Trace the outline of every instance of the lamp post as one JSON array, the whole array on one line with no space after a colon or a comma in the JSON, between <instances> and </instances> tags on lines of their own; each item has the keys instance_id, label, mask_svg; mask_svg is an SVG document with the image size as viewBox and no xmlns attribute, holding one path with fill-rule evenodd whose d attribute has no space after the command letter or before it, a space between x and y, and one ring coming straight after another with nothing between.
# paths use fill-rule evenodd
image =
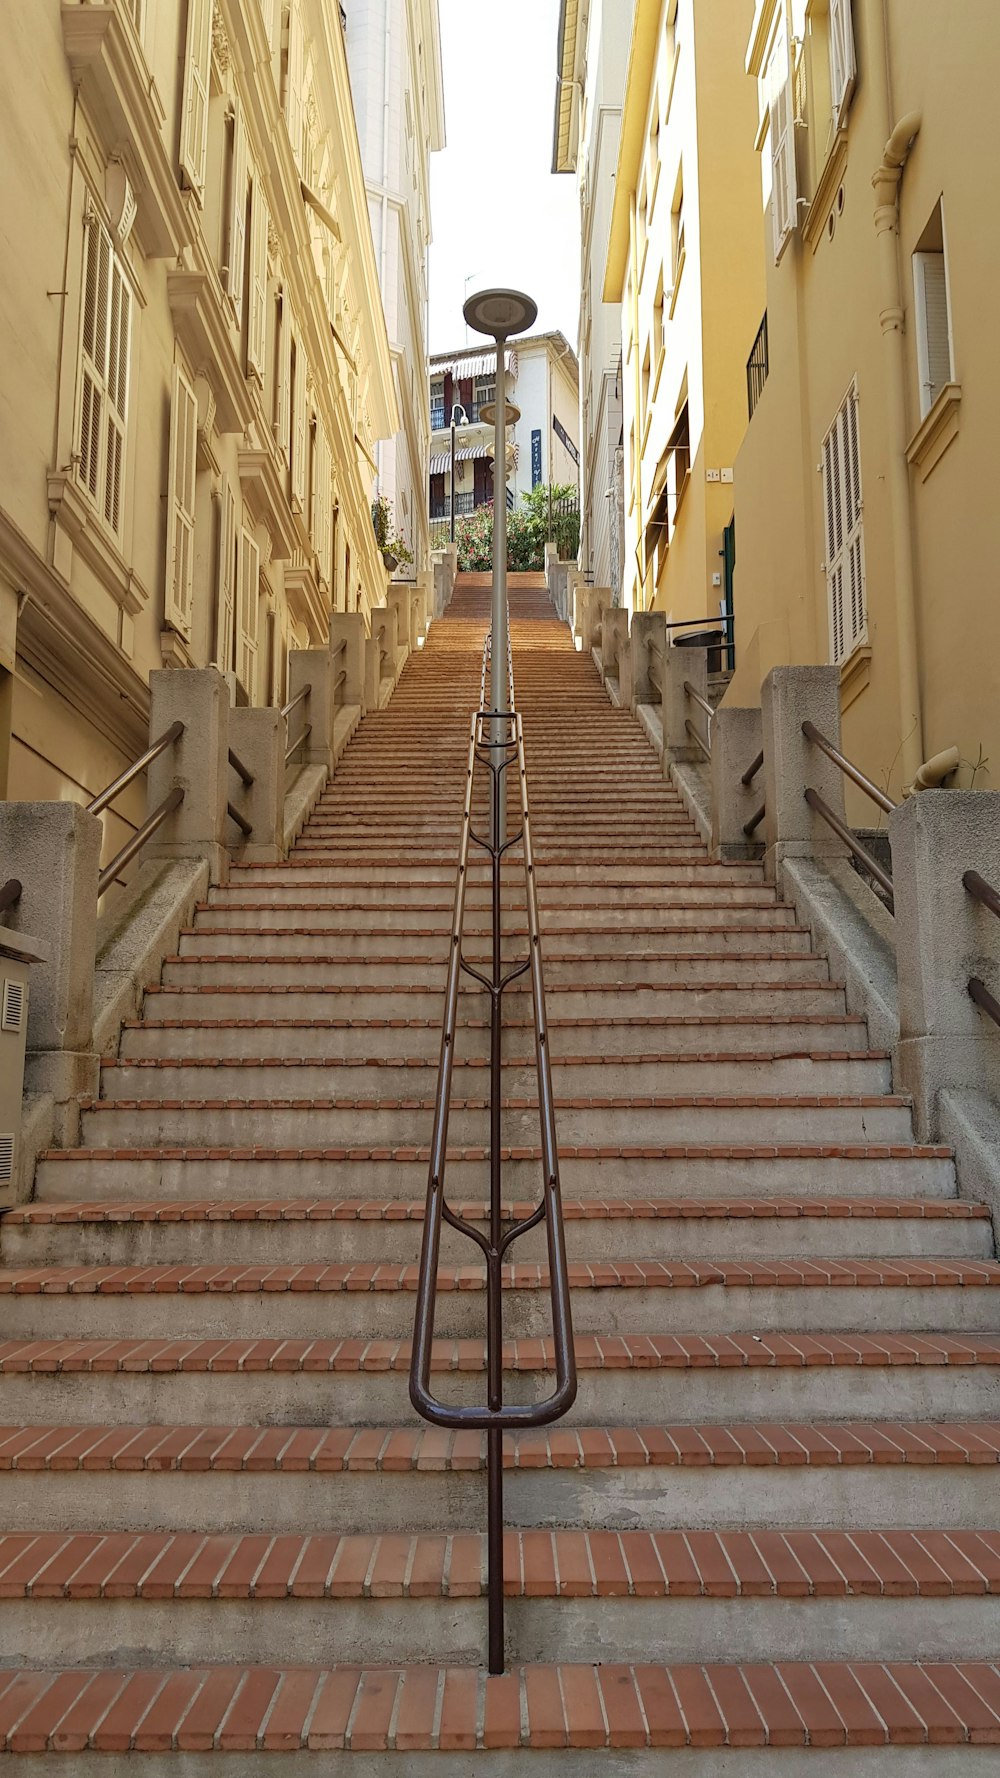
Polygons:
<instances>
[{"instance_id":1,"label":"lamp post","mask_svg":"<svg viewBox=\"0 0 1000 1778\"><path fill-rule=\"evenodd\" d=\"M460 404L453 404L451 414L451 458L450 481L450 542L455 543L456 494L455 489L456 443L456 425L467 425L467 418L464 408ZM460 421L455 417L461 415Z\"/></svg>"}]
</instances>

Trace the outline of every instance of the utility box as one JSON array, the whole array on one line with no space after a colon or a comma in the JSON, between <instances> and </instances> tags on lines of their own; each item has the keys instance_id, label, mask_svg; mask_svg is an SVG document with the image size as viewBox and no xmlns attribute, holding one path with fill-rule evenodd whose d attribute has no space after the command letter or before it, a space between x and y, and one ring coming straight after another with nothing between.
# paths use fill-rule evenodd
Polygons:
<instances>
[{"instance_id":1,"label":"utility box","mask_svg":"<svg viewBox=\"0 0 1000 1778\"><path fill-rule=\"evenodd\" d=\"M31 964L47 960L48 948L26 935L0 926L0 1194L9 1191L17 1176L28 1018L29 976Z\"/></svg>"}]
</instances>

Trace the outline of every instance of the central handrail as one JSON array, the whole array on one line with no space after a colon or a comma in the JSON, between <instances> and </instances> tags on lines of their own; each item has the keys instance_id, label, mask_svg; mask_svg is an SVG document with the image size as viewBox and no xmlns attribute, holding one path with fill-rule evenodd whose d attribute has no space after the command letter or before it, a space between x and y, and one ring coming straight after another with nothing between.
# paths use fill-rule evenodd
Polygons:
<instances>
[{"instance_id":1,"label":"central handrail","mask_svg":"<svg viewBox=\"0 0 1000 1778\"><path fill-rule=\"evenodd\" d=\"M119 794L132 783L139 774L184 734L184 722L176 719L170 726L147 750L110 784L86 805L87 812L94 815L102 813Z\"/></svg>"},{"instance_id":2,"label":"central handrail","mask_svg":"<svg viewBox=\"0 0 1000 1778\"><path fill-rule=\"evenodd\" d=\"M804 720L801 725L802 734L836 764L843 774L850 779L886 813L892 814L898 806L869 779L818 730L811 720Z\"/></svg>"},{"instance_id":3,"label":"central handrail","mask_svg":"<svg viewBox=\"0 0 1000 1778\"><path fill-rule=\"evenodd\" d=\"M551 1424L568 1410L577 1395L577 1379L563 1218L522 721L515 709L496 711L486 708L487 669L492 649L488 637L484 645L480 708L471 719L462 831L456 882L423 1235L417 1290L409 1386L410 1402L422 1417L437 1426L487 1433L488 1669L499 1674L504 1670L503 1521L503 1432ZM448 1126L451 1101L460 978L465 972L490 996L490 1191L488 1236L450 1208L445 1195ZM441 1230L444 1222L479 1247L485 1260L487 1401L485 1406L450 1404L433 1395L431 1381ZM513 981L530 972L542 1164L542 1191L539 1203L529 1215L504 1228L502 1193L502 996ZM544 1222L546 1229L556 1382L553 1392L540 1403L503 1403L503 1261L514 1241ZM470 843L482 848L491 862L491 968L489 976L467 961L462 951ZM501 872L505 855L520 842L523 853L529 955L508 967L502 956ZM472 831L472 810L477 763L490 771L491 822L488 836ZM516 765L520 790L521 826L509 839L500 830L505 774ZM508 645L508 683L513 693L513 653Z\"/></svg>"}]
</instances>

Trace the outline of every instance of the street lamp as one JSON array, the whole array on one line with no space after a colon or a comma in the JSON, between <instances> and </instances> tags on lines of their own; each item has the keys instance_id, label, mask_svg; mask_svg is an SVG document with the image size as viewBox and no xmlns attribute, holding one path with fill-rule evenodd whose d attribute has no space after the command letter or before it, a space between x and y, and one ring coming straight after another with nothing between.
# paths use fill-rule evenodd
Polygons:
<instances>
[{"instance_id":1,"label":"street lamp","mask_svg":"<svg viewBox=\"0 0 1000 1778\"><path fill-rule=\"evenodd\" d=\"M451 459L450 482L450 542L455 543L455 518L456 514L455 493L456 437L456 425L464 425L468 423L465 411L461 404L453 404L451 414ZM456 419L460 413L461 419Z\"/></svg>"},{"instance_id":2,"label":"street lamp","mask_svg":"<svg viewBox=\"0 0 1000 1778\"><path fill-rule=\"evenodd\" d=\"M492 289L475 294L465 302L463 313L467 324L476 331L494 337L497 349L495 416L493 578L491 645L491 704L493 712L502 712L507 706L508 629L507 624L507 530L505 440L507 406L506 391L505 348L507 340L530 329L537 317L537 305L530 297L517 291ZM497 723L493 739L501 739ZM505 826L501 809L501 835Z\"/></svg>"}]
</instances>

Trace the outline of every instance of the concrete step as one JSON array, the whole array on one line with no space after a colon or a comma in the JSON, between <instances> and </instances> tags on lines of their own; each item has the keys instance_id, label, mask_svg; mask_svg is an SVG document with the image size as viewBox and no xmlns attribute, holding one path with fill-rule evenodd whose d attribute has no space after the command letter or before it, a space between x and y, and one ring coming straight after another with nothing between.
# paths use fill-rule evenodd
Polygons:
<instances>
[{"instance_id":1,"label":"concrete step","mask_svg":"<svg viewBox=\"0 0 1000 1778\"><path fill-rule=\"evenodd\" d=\"M745 1425L763 1420L844 1421L897 1419L903 1421L1000 1419L1000 1340L997 1336L868 1332L602 1337L576 1330L579 1394L563 1425L650 1425L660 1418L666 1399L678 1423ZM408 1400L409 1342L386 1339L196 1339L89 1340L54 1335L41 1340L0 1344L0 1417L8 1424L131 1423L357 1426L417 1424ZM433 1384L442 1399L460 1406L485 1400L485 1350L482 1340L437 1340L433 1350ZM554 1386L553 1357L548 1340L507 1343L504 1349L504 1400L536 1403L548 1399Z\"/></svg>"},{"instance_id":2,"label":"concrete step","mask_svg":"<svg viewBox=\"0 0 1000 1778\"><path fill-rule=\"evenodd\" d=\"M594 1097L585 1101L557 1095L554 1104L559 1142L570 1146L612 1144L624 1145L793 1143L807 1133L814 1144L886 1143L900 1146L911 1140L910 1101L902 1096L730 1095L721 1100L665 1095L645 1103ZM99 1101L84 1106L81 1122L84 1146L225 1145L266 1141L274 1145L351 1146L363 1135L366 1141L389 1149L430 1140L434 1103L415 1095L399 1101L283 1099L272 1091L265 1100L217 1099L196 1095L166 1103L154 1099ZM448 1132L457 1147L483 1141L487 1132L486 1099L452 1101ZM505 1099L502 1109L501 1139L506 1145L538 1142L538 1105L532 1101Z\"/></svg>"},{"instance_id":3,"label":"concrete step","mask_svg":"<svg viewBox=\"0 0 1000 1778\"><path fill-rule=\"evenodd\" d=\"M888 1530L919 1524L971 1530L994 1520L1000 1449L1000 1423L874 1422L559 1428L504 1436L505 1520L513 1528L616 1530L720 1531L735 1523L747 1532L774 1522L799 1529ZM0 1427L0 1498L5 1532L30 1532L41 1520L87 1532L187 1530L215 1533L286 1535L299 1531L356 1533L424 1532L480 1522L485 1472L485 1439L479 1435L408 1425L363 1428L119 1424Z\"/></svg>"},{"instance_id":4,"label":"concrete step","mask_svg":"<svg viewBox=\"0 0 1000 1778\"><path fill-rule=\"evenodd\" d=\"M0 1224L3 1263L12 1267L51 1265L253 1264L265 1257L277 1265L311 1264L322 1258L340 1263L410 1263L419 1249L424 1200L297 1198L282 1200L131 1199L60 1204L44 1200L8 1212ZM993 1260L994 1244L989 1208L962 1200L836 1199L564 1199L563 1208L569 1257L582 1260L606 1241L618 1259L729 1260L737 1249L742 1263L763 1265L780 1259L932 1257ZM444 1264L465 1264L471 1255L466 1239L445 1225L440 1241ZM516 1241L516 1260L542 1261L546 1256L546 1231L538 1227ZM455 1203L464 1219L488 1233L487 1200ZM504 1202L503 1226L528 1216L535 1202Z\"/></svg>"},{"instance_id":5,"label":"concrete step","mask_svg":"<svg viewBox=\"0 0 1000 1778\"><path fill-rule=\"evenodd\" d=\"M119 1054L125 1059L263 1057L336 1059L376 1053L382 1060L418 1056L437 1064L442 1039L439 1018L344 1020L318 1016L311 1021L283 1018L281 1001L274 999L275 1019L172 1018L171 998L156 995L150 1002L152 1017L124 1023ZM864 1023L849 1017L812 1015L798 1020L760 1021L729 1019L610 1018L592 1023L551 1018L546 1021L553 1057L588 1056L610 1059L655 1054L659 1056L742 1053L795 1055L864 1050L868 1039ZM533 1062L535 1051L534 1024L523 1017L504 1024L503 1051L505 1062ZM482 1018L462 1017L456 1032L456 1054L484 1058L489 1054L489 1024ZM206 1015L217 1009L207 997L200 1004Z\"/></svg>"},{"instance_id":6,"label":"concrete step","mask_svg":"<svg viewBox=\"0 0 1000 1778\"><path fill-rule=\"evenodd\" d=\"M1000 1534L988 1530L831 1532L772 1529L754 1534L631 1530L616 1532L508 1531L504 1551L508 1656L516 1662L547 1657L598 1663L612 1650L619 1661L673 1660L698 1663L738 1654L747 1660L909 1660L915 1642L936 1659L993 1659L1000 1622ZM245 1659L266 1662L280 1646L317 1651L332 1638L358 1662L426 1658L465 1663L482 1636L486 1538L460 1529L437 1535L303 1535L281 1538L201 1533L81 1533L28 1540L16 1533L0 1540L7 1635L36 1664L87 1662L95 1647L141 1649L148 1662L211 1662L222 1646L239 1647Z\"/></svg>"},{"instance_id":7,"label":"concrete step","mask_svg":"<svg viewBox=\"0 0 1000 1778\"><path fill-rule=\"evenodd\" d=\"M311 924L272 931L251 927L209 926L206 919L196 929L181 929L178 950L180 957L315 956L330 959L397 958L403 967L398 979L408 981L407 968L422 960L447 960L451 925L444 919L436 931L395 926L380 930L317 925ZM624 980L643 980L642 967L650 955L704 950L710 944L724 945L726 951L769 949L779 933L787 935L790 949L809 950L809 931L775 917L772 910L744 910L749 918L711 922L706 916L665 918L644 933L641 948L632 934L624 930L551 932L545 934L544 951L547 972L572 959L579 975L579 958L615 960ZM464 937L463 954L474 962L489 955L488 934L470 927ZM527 929L508 928L503 935L503 958L513 960L525 954Z\"/></svg>"},{"instance_id":8,"label":"concrete step","mask_svg":"<svg viewBox=\"0 0 1000 1778\"><path fill-rule=\"evenodd\" d=\"M439 1076L439 1043L424 1056L382 1057L376 1041L344 1058L269 1056L258 1041L255 1054L243 1057L154 1057L105 1060L101 1068L101 1097L110 1101L201 1099L210 1095L231 1100L291 1099L399 1101L413 1095L433 1100ZM549 1043L555 1093L576 1097L645 1096L666 1090L675 1094L881 1095L892 1091L890 1057L884 1052L774 1054L769 1051L691 1054L656 1053L648 1050L629 1056L567 1055L554 1032ZM453 1093L458 1100L473 1099L489 1090L489 1054L474 1055L459 1038L453 1070ZM534 1056L521 1062L509 1057L502 1068L503 1093L513 1098L531 1098L538 1089Z\"/></svg>"},{"instance_id":9,"label":"concrete step","mask_svg":"<svg viewBox=\"0 0 1000 1778\"><path fill-rule=\"evenodd\" d=\"M404 1756L412 1774L454 1764L454 1750L476 1751L498 1778L523 1773L525 1751L540 1778L564 1771L575 1751L602 1751L635 1778L661 1778L676 1748L686 1778L720 1778L736 1749L741 1773L757 1772L779 1746L782 1778L881 1778L905 1768L910 1778L971 1778L988 1771L1000 1728L1000 1668L984 1663L793 1664L736 1666L518 1665L505 1678L427 1664L398 1667L204 1667L112 1668L96 1683L88 1670L12 1669L0 1719L0 1748L31 1771L65 1769L64 1752L137 1750L151 1778L187 1771L211 1770L238 1757L241 1773L270 1767L275 1749L289 1778L323 1769L324 1778L340 1778L389 1749Z\"/></svg>"},{"instance_id":10,"label":"concrete step","mask_svg":"<svg viewBox=\"0 0 1000 1778\"><path fill-rule=\"evenodd\" d=\"M599 1335L716 1335L794 1328L831 1333L890 1324L898 1332L921 1333L929 1327L952 1333L989 1334L1000 1324L1000 1264L953 1258L785 1259L764 1262L589 1259L568 1268L575 1324ZM28 1267L0 1270L4 1330L11 1340L73 1335L88 1339L191 1338L234 1340L258 1337L403 1339L411 1333L415 1308L417 1239L408 1262L352 1265L324 1262L284 1267L270 1264ZM439 1267L437 1326L451 1338L474 1339L485 1331L485 1271L469 1246L470 1263ZM552 1321L547 1266L525 1261L503 1269L504 1327L509 1339L545 1338Z\"/></svg>"},{"instance_id":11,"label":"concrete step","mask_svg":"<svg viewBox=\"0 0 1000 1778\"><path fill-rule=\"evenodd\" d=\"M945 1147L867 1144L834 1145L786 1144L575 1146L560 1142L560 1174L565 1195L634 1199L637 1192L653 1198L798 1196L810 1200L823 1197L953 1199L956 1188L952 1152ZM430 1133L423 1145L393 1150L373 1148L367 1143L330 1149L241 1145L140 1147L133 1141L116 1147L50 1151L40 1157L36 1177L37 1195L47 1201L120 1198L131 1195L255 1199L312 1195L417 1199L426 1192ZM448 1149L447 1184L453 1199L485 1198L490 1188L486 1147L459 1148L453 1142ZM505 1195L538 1200L541 1160L537 1142L501 1152Z\"/></svg>"},{"instance_id":12,"label":"concrete step","mask_svg":"<svg viewBox=\"0 0 1000 1778\"><path fill-rule=\"evenodd\" d=\"M573 946L597 942L627 943L631 948L675 927L721 926L725 930L795 927L794 910L772 902L729 903L720 892L695 896L675 894L655 908L538 906L540 931L557 942ZM404 898L337 906L305 902L250 906L202 905L196 911L193 931L199 933L226 931L261 934L302 931L339 934L402 933L449 935L454 925L453 899L441 897L434 903L413 904ZM465 937L489 934L492 928L492 908L479 895L466 903L463 926ZM504 934L526 935L525 899L522 891L501 909Z\"/></svg>"},{"instance_id":13,"label":"concrete step","mask_svg":"<svg viewBox=\"0 0 1000 1778\"><path fill-rule=\"evenodd\" d=\"M740 906L772 907L779 904L773 889L763 884L691 880L690 875L668 884L611 881L538 886L539 911L550 916L579 912L581 925L593 919L629 914L634 925L663 908L706 906L714 908ZM405 907L413 912L429 908L453 908L454 875L443 881L398 879L395 884L346 882L313 884L305 873L293 881L263 886L232 885L212 891L207 902L198 904L198 911L231 911L235 909L274 912L286 910L353 909L372 910ZM466 895L466 914L492 907L490 884L484 872L478 880L470 880ZM504 909L524 909L523 874L504 876L501 900Z\"/></svg>"},{"instance_id":14,"label":"concrete step","mask_svg":"<svg viewBox=\"0 0 1000 1778\"><path fill-rule=\"evenodd\" d=\"M350 896L353 891L385 891L386 885L433 898L455 886L455 864L429 864L416 869L405 859L367 871L363 864L337 868L299 863L294 853L287 864L270 866L232 866L226 891L211 891L233 900L283 899L318 892L335 900ZM762 867L758 864L713 864L705 857L661 866L657 869L619 871L611 864L600 874L585 866L551 866L539 886L540 899L555 884L573 884L573 896L588 899L593 893L601 897L637 893L656 895L677 885L750 888L762 887ZM489 884L489 866L470 861L469 883Z\"/></svg>"}]
</instances>

